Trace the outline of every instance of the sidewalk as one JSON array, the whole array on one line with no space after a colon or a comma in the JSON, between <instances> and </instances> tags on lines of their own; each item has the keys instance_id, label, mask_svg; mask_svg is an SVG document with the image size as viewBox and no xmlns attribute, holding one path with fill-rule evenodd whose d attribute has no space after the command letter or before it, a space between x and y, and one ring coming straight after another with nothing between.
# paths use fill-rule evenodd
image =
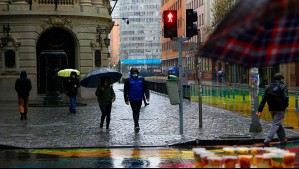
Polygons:
<instances>
[{"instance_id":1,"label":"sidewalk","mask_svg":"<svg viewBox=\"0 0 299 169\"><path fill-rule=\"evenodd\" d=\"M248 144L258 142L262 142L268 130L271 122L260 120L264 130L260 133L250 133L249 130L251 119L235 113L203 104L203 128L199 128L198 103L188 102L184 102L184 134L180 135L179 122L179 106L170 104L168 97L152 92L149 106L142 106L140 121L140 132L135 134L132 114L130 106L126 105L123 98L123 84L115 83L114 88L117 98L113 105L110 130L99 130L101 112L95 99L82 99L78 98L78 102L88 104L84 106L77 107L77 114L70 114L67 107L29 107L28 121L20 121L17 104L16 102L0 102L0 147L7 147L9 146L27 148L78 148L101 147L151 147L180 145L227 144ZM290 129L286 129L288 139L291 140L299 139L299 131Z\"/></svg>"}]
</instances>

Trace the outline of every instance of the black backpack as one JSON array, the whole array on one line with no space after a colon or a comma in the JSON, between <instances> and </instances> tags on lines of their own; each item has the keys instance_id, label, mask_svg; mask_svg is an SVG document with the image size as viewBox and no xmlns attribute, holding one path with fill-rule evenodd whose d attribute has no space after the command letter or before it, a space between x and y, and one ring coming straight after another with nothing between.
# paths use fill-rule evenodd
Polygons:
<instances>
[{"instance_id":1,"label":"black backpack","mask_svg":"<svg viewBox=\"0 0 299 169\"><path fill-rule=\"evenodd\" d=\"M268 90L267 89L268 104L271 105L277 105L282 104L284 96L283 95L283 86L282 86L278 83L272 83Z\"/></svg>"}]
</instances>

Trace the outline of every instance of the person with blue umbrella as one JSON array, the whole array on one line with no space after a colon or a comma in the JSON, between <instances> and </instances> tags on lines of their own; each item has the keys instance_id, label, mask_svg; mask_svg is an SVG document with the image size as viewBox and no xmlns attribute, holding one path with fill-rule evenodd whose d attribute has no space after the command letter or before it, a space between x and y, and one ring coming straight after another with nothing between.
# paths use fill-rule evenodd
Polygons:
<instances>
[{"instance_id":1,"label":"person with blue umbrella","mask_svg":"<svg viewBox=\"0 0 299 169\"><path fill-rule=\"evenodd\" d=\"M110 130L109 129L111 114L112 104L115 100L116 96L111 83L111 79L108 77L103 77L101 79L99 87L97 88L95 94L97 97L99 106L102 113L101 117L100 128L101 130L103 127L103 125L106 118L106 130Z\"/></svg>"}]
</instances>

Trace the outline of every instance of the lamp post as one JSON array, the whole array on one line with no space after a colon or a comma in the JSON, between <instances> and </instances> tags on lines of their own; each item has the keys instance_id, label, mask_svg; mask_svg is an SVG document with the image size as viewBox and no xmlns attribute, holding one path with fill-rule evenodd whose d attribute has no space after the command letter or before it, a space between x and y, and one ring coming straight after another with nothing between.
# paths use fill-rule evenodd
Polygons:
<instances>
[{"instance_id":1,"label":"lamp post","mask_svg":"<svg viewBox=\"0 0 299 169\"><path fill-rule=\"evenodd\" d=\"M152 40L151 43L151 63L152 61L151 66L151 74L153 71L153 58L152 45Z\"/></svg>"},{"instance_id":2,"label":"lamp post","mask_svg":"<svg viewBox=\"0 0 299 169\"><path fill-rule=\"evenodd\" d=\"M3 37L1 38L1 42L3 46L7 46L7 45L9 41L10 26L8 23L7 25L3 25Z\"/></svg>"}]
</instances>

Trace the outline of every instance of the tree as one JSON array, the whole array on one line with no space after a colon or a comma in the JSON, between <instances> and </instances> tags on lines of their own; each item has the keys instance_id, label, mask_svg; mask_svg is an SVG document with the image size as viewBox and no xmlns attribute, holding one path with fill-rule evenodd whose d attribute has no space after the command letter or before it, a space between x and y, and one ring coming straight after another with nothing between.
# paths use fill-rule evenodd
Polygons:
<instances>
[{"instance_id":1,"label":"tree","mask_svg":"<svg viewBox=\"0 0 299 169\"><path fill-rule=\"evenodd\" d=\"M213 20L211 25L213 29L217 27L217 26L223 19L233 8L237 2L235 1L237 0L216 0L211 10L213 15Z\"/></svg>"}]
</instances>

